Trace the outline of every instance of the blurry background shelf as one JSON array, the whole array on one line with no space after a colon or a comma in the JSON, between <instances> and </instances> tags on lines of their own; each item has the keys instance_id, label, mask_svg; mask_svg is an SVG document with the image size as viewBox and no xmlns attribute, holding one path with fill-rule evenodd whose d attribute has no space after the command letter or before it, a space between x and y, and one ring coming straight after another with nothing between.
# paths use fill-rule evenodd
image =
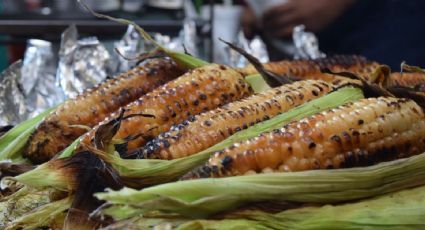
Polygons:
<instances>
[{"instance_id":1,"label":"blurry background shelf","mask_svg":"<svg viewBox=\"0 0 425 230\"><path fill-rule=\"evenodd\" d=\"M9 35L0 37L0 42L5 43L17 43L24 42L29 38L38 38L53 41L59 41L61 33L71 24L75 24L80 34L95 35L102 39L116 39L121 37L126 30L127 26L114 22L102 19L99 19L84 13L77 14L73 11L72 13L54 14L44 15L32 13L22 14L4 14L0 15L0 35ZM123 17L134 21L148 31L157 32L172 36L177 36L183 25L183 17L182 12L171 11L149 8L136 15L120 12L108 12L109 15L117 17ZM197 19L196 23L199 28L209 22Z\"/></svg>"}]
</instances>

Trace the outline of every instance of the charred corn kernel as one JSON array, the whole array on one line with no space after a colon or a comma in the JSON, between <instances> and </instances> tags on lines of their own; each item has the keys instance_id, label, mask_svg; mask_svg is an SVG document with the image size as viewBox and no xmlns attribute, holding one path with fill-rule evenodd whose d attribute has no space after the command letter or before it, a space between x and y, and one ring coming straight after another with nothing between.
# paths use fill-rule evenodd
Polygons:
<instances>
[{"instance_id":1,"label":"charred corn kernel","mask_svg":"<svg viewBox=\"0 0 425 230\"><path fill-rule=\"evenodd\" d=\"M423 110L415 102L406 99L390 98L381 97L365 99L338 107L286 125L282 128L269 133L265 133L247 141L235 144L226 149L216 153L205 166L201 167L189 174L184 178L209 177L219 177L245 174L254 172L260 174L263 170L270 171L297 171L315 169L323 169L361 166L422 153L425 149L425 119Z\"/></svg>"},{"instance_id":2,"label":"charred corn kernel","mask_svg":"<svg viewBox=\"0 0 425 230\"><path fill-rule=\"evenodd\" d=\"M345 55L336 55L336 56L314 60L308 60L284 61L265 63L264 65L266 69L281 75L292 76L301 78L320 79L327 81L333 81L335 76L331 74L322 73L321 69L329 69L333 72L351 72L361 76L368 80L371 73L373 73L379 65L378 63L370 61L361 56L351 55L353 56ZM244 76L256 74L257 70L251 65L248 66L239 70Z\"/></svg>"},{"instance_id":3,"label":"charred corn kernel","mask_svg":"<svg viewBox=\"0 0 425 230\"><path fill-rule=\"evenodd\" d=\"M71 143L77 138L86 132L86 130L72 125L82 125L92 127L101 121L112 112L136 99L157 87L179 76L183 72L177 68L175 63L167 59L153 59L122 74L112 79L106 81L93 88L87 90L83 93L75 98L67 101L58 107L54 112L47 116L41 124L37 128L30 138L28 146L24 153L29 159L35 163L40 163L48 160Z\"/></svg>"},{"instance_id":4,"label":"charred corn kernel","mask_svg":"<svg viewBox=\"0 0 425 230\"><path fill-rule=\"evenodd\" d=\"M145 158L174 159L183 157L197 153L223 140L236 132L253 125L261 121L266 120L290 109L309 101L322 96L338 88L341 85L335 85L319 80L306 80L272 89L263 93L257 94L243 100L230 103L220 108L192 117L180 124L174 126L167 132L161 134L156 138L150 141L142 148L134 154Z\"/></svg>"},{"instance_id":5,"label":"charred corn kernel","mask_svg":"<svg viewBox=\"0 0 425 230\"><path fill-rule=\"evenodd\" d=\"M154 115L155 118L138 117L138 116L126 119L122 122L115 138L120 139L141 134L136 140L131 141L127 147L129 151L138 147L145 143L147 139L155 137L161 133L167 131L172 125L180 123L187 119L191 116L214 109L230 102L244 98L252 94L252 90L237 71L222 65L213 64L195 69L155 90L149 93L125 107L126 112L124 116L141 113ZM82 142L88 144L93 138L97 128L95 128L83 138ZM105 123L118 115L114 113L111 117L106 119Z\"/></svg>"},{"instance_id":6,"label":"charred corn kernel","mask_svg":"<svg viewBox=\"0 0 425 230\"><path fill-rule=\"evenodd\" d=\"M419 85L425 85L425 74L421 73L391 73L390 80L390 85L395 86L413 87Z\"/></svg>"}]
</instances>

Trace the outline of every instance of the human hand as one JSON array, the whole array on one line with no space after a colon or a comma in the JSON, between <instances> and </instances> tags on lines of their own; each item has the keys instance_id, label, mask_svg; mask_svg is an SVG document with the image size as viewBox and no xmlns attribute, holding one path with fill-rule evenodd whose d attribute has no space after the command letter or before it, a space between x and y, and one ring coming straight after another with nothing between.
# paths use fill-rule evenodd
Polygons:
<instances>
[{"instance_id":1,"label":"human hand","mask_svg":"<svg viewBox=\"0 0 425 230\"><path fill-rule=\"evenodd\" d=\"M274 37L281 38L287 38L291 36L294 27L300 24L304 24L307 30L314 32L318 32L319 31L331 23L341 15L355 0L288 0L288 2L272 8L264 13L262 20L262 26L265 32Z\"/></svg>"},{"instance_id":2,"label":"human hand","mask_svg":"<svg viewBox=\"0 0 425 230\"><path fill-rule=\"evenodd\" d=\"M248 39L252 39L258 32L259 28L259 22L253 10L249 7L245 7L242 14L241 23L242 29L246 38Z\"/></svg>"}]
</instances>

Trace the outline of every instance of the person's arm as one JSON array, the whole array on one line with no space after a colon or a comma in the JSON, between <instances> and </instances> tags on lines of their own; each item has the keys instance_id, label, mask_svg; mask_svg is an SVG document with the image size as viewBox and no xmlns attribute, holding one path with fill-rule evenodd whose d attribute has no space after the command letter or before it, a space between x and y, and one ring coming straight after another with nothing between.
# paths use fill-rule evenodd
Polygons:
<instances>
[{"instance_id":1,"label":"person's arm","mask_svg":"<svg viewBox=\"0 0 425 230\"><path fill-rule=\"evenodd\" d=\"M241 23L242 29L246 38L251 39L258 33L259 29L259 25L260 21L257 18L254 12L250 7L246 6L245 5L244 10L241 19Z\"/></svg>"},{"instance_id":2,"label":"person's arm","mask_svg":"<svg viewBox=\"0 0 425 230\"><path fill-rule=\"evenodd\" d=\"M331 23L344 13L345 10L350 7L354 0L289 0L289 1L273 8L265 12L262 18L262 29L267 33L278 38L286 38L291 36L294 27L300 24L304 24L307 30L314 32L318 32L319 31Z\"/></svg>"}]
</instances>

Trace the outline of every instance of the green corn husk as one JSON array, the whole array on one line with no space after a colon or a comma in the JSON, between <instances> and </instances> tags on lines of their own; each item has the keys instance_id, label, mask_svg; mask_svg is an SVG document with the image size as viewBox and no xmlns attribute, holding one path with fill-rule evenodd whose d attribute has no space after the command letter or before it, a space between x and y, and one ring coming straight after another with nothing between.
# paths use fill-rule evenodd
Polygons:
<instances>
[{"instance_id":1,"label":"green corn husk","mask_svg":"<svg viewBox=\"0 0 425 230\"><path fill-rule=\"evenodd\" d=\"M108 230L131 229L143 230L158 229L179 229L194 230L207 229L211 230L215 229L226 230L234 230L241 229L239 230L252 229L270 229L264 227L258 221L245 219L227 219L214 221L208 220L194 220L171 216L172 217L139 217L131 218L127 220L120 221L100 229L102 230Z\"/></svg>"},{"instance_id":2,"label":"green corn husk","mask_svg":"<svg viewBox=\"0 0 425 230\"><path fill-rule=\"evenodd\" d=\"M37 125L41 122L43 118L52 112L56 108L51 108L44 111L38 115L33 118L27 120L17 125L0 138L0 160L5 160L10 159L14 162L18 163L22 163L25 161L22 157L22 153L27 142L31 134L35 129Z\"/></svg>"},{"instance_id":3,"label":"green corn husk","mask_svg":"<svg viewBox=\"0 0 425 230\"><path fill-rule=\"evenodd\" d=\"M261 174L223 178L213 178L182 181L159 185L138 191L130 188L125 188L120 191L112 191L95 194L98 198L116 205L111 208L106 208L105 213L122 218L155 210L180 214L191 217L203 217L226 210L231 210L245 203L272 200L280 200L298 202L323 203L334 203L366 198L425 184L425 153L408 158L387 162L372 166L346 169L324 170L313 170L298 172Z\"/></svg>"},{"instance_id":4,"label":"green corn husk","mask_svg":"<svg viewBox=\"0 0 425 230\"><path fill-rule=\"evenodd\" d=\"M74 152L74 151L80 142L81 138L82 137L78 138L70 145L59 154L58 158L63 158L70 157Z\"/></svg>"},{"instance_id":5,"label":"green corn husk","mask_svg":"<svg viewBox=\"0 0 425 230\"><path fill-rule=\"evenodd\" d=\"M250 229L292 229L313 230L326 229L330 230L355 229L425 229L425 186L419 187L385 195L378 197L353 203L338 205L327 205L320 207L311 207L289 210L274 214L262 212L249 211L241 215L236 219L212 220L197 220L188 222L175 228L180 230L199 229ZM227 228L230 224L231 228Z\"/></svg>"},{"instance_id":6,"label":"green corn husk","mask_svg":"<svg viewBox=\"0 0 425 230\"><path fill-rule=\"evenodd\" d=\"M233 135L221 142L199 153L183 158L172 160L141 159L137 160L121 159L117 154L113 155L102 155L101 157L109 163L118 171L120 176L124 178L128 185L132 187L138 187L142 185L146 185L157 184L171 181L176 179L207 160L212 153L227 147L236 142L242 141L282 126L290 121L300 119L321 111L341 105L351 101L359 100L363 97L361 89L347 87L349 88L343 88L317 99L310 101L287 112L279 115L269 120L262 122L247 129L239 132Z\"/></svg>"},{"instance_id":7,"label":"green corn husk","mask_svg":"<svg viewBox=\"0 0 425 230\"><path fill-rule=\"evenodd\" d=\"M271 89L271 88L266 82L260 74L255 74L245 77L245 81L248 82L255 93L264 92Z\"/></svg>"},{"instance_id":8,"label":"green corn husk","mask_svg":"<svg viewBox=\"0 0 425 230\"><path fill-rule=\"evenodd\" d=\"M79 168L75 166L69 166L66 161L64 161L61 159L54 159L56 160L51 160L38 166L34 169L14 177L14 181L15 180L28 186L39 188L52 188L63 191L73 190L78 183L76 176L77 171L78 172Z\"/></svg>"},{"instance_id":9,"label":"green corn husk","mask_svg":"<svg viewBox=\"0 0 425 230\"><path fill-rule=\"evenodd\" d=\"M61 200L48 203L33 210L24 214L7 225L6 230L10 230L27 229L25 230L39 229L42 227L52 227L52 225L58 224L63 225L60 223L55 222L59 219L64 219L66 210L69 209L72 201L72 197L68 197ZM56 229L61 229L61 226L56 226Z\"/></svg>"},{"instance_id":10,"label":"green corn husk","mask_svg":"<svg viewBox=\"0 0 425 230\"><path fill-rule=\"evenodd\" d=\"M369 199L346 204L317 206L291 209L272 214L263 211L251 210L227 214L216 219L211 220L205 219L189 219L177 216L139 216L117 222L105 228L109 230L126 228L137 229L148 229L166 227L178 230L196 230L200 229L219 230L252 229L275 229L290 230L294 229L311 230L327 229L331 230L354 229L425 229L425 186L421 186L414 188L392 193Z\"/></svg>"}]
</instances>

